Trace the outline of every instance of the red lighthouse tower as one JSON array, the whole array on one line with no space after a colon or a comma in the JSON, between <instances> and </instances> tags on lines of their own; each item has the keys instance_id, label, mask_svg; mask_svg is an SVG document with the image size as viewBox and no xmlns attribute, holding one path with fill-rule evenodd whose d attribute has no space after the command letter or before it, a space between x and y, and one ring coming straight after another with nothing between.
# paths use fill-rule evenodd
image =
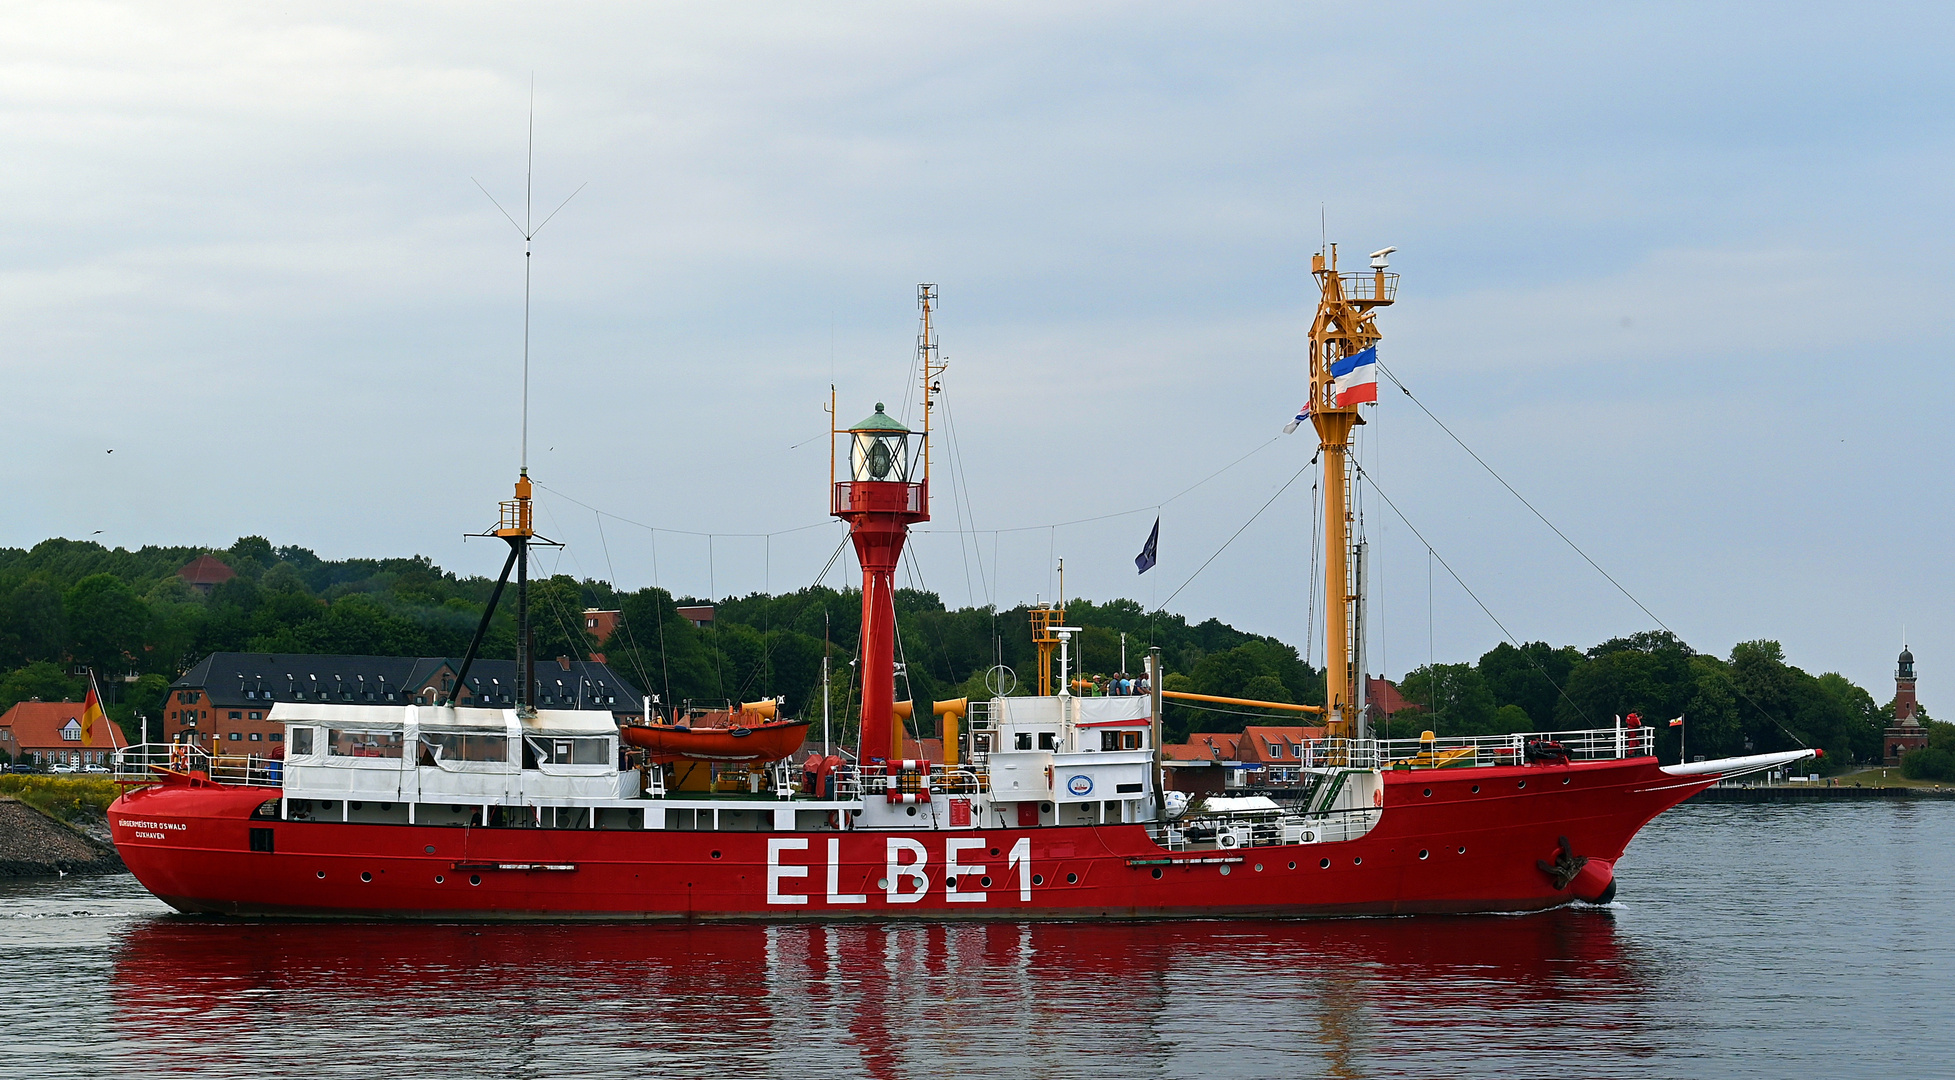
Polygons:
<instances>
[{"instance_id":1,"label":"red lighthouse tower","mask_svg":"<svg viewBox=\"0 0 1955 1080\"><path fill-rule=\"evenodd\" d=\"M1915 689L1916 681L1913 655L1905 645L1898 658L1894 707L1894 724L1884 732L1884 765L1899 766L1901 757L1909 751L1925 747L1928 742L1927 729L1920 723Z\"/></svg>"},{"instance_id":2,"label":"red lighthouse tower","mask_svg":"<svg viewBox=\"0 0 1955 1080\"><path fill-rule=\"evenodd\" d=\"M931 414L944 365L938 359L932 319L937 286L922 283L917 287L920 316L917 350L922 379L923 432L916 434L886 413L884 403L876 403L874 414L848 429L830 433L848 435L847 478L836 476L834 445L831 441L831 513L851 525L851 537L863 574L861 632L857 661L862 683L859 762L862 767L903 758L902 730L895 725L895 649L894 574L910 525L929 520L929 431Z\"/></svg>"},{"instance_id":3,"label":"red lighthouse tower","mask_svg":"<svg viewBox=\"0 0 1955 1080\"><path fill-rule=\"evenodd\" d=\"M831 512L851 525L851 538L863 573L861 631L858 659L862 688L860 761L863 765L902 757L901 731L894 727L894 573L911 524L929 520L927 471L922 479L912 481L912 439L921 444L925 437L912 432L884 412L885 406L878 402L874 414L849 429L848 478L833 483Z\"/></svg>"}]
</instances>

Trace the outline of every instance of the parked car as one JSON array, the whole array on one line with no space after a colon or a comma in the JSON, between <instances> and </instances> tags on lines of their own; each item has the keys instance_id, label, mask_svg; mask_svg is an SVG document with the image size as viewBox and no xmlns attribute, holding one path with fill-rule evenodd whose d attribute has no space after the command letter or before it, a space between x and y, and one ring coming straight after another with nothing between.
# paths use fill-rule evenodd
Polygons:
<instances>
[{"instance_id":1,"label":"parked car","mask_svg":"<svg viewBox=\"0 0 1955 1080\"><path fill-rule=\"evenodd\" d=\"M99 764L89 764L82 767L80 772L90 774L108 774L112 771L107 767Z\"/></svg>"},{"instance_id":2,"label":"parked car","mask_svg":"<svg viewBox=\"0 0 1955 1080\"><path fill-rule=\"evenodd\" d=\"M79 771L76 766L71 765L64 763L55 763L49 770L50 773L57 774L73 774Z\"/></svg>"}]
</instances>

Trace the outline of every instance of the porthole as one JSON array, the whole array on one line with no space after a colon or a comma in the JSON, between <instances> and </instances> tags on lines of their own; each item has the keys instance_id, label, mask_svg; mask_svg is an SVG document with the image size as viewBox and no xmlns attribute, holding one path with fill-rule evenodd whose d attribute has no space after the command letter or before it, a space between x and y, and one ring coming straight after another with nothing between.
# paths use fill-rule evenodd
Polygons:
<instances>
[{"instance_id":1,"label":"porthole","mask_svg":"<svg viewBox=\"0 0 1955 1080\"><path fill-rule=\"evenodd\" d=\"M1044 884L1044 879L1042 875L1034 874L1032 878L1032 882L1035 886Z\"/></svg>"},{"instance_id":2,"label":"porthole","mask_svg":"<svg viewBox=\"0 0 1955 1080\"><path fill-rule=\"evenodd\" d=\"M1264 868L1263 864L1258 863L1254 865L1254 870L1257 872L1263 872Z\"/></svg>"},{"instance_id":3,"label":"porthole","mask_svg":"<svg viewBox=\"0 0 1955 1080\"><path fill-rule=\"evenodd\" d=\"M379 808L383 811L390 811L394 808L392 803L382 803Z\"/></svg>"},{"instance_id":4,"label":"porthole","mask_svg":"<svg viewBox=\"0 0 1955 1080\"><path fill-rule=\"evenodd\" d=\"M1523 780L1518 781L1518 788L1524 789L1527 785L1527 781L1523 779Z\"/></svg>"},{"instance_id":5,"label":"porthole","mask_svg":"<svg viewBox=\"0 0 1955 1080\"><path fill-rule=\"evenodd\" d=\"M1297 869L1297 863L1293 861L1288 863L1288 869L1293 870Z\"/></svg>"},{"instance_id":6,"label":"porthole","mask_svg":"<svg viewBox=\"0 0 1955 1080\"><path fill-rule=\"evenodd\" d=\"M1459 846L1457 849L1457 853L1462 855L1465 854L1466 848L1463 846Z\"/></svg>"},{"instance_id":7,"label":"porthole","mask_svg":"<svg viewBox=\"0 0 1955 1080\"><path fill-rule=\"evenodd\" d=\"M1480 792L1480 786L1476 784L1471 787L1471 792L1476 794Z\"/></svg>"},{"instance_id":8,"label":"porthole","mask_svg":"<svg viewBox=\"0 0 1955 1080\"><path fill-rule=\"evenodd\" d=\"M980 888L989 889L992 884L992 878L989 876L982 876L979 880Z\"/></svg>"},{"instance_id":9,"label":"porthole","mask_svg":"<svg viewBox=\"0 0 1955 1080\"><path fill-rule=\"evenodd\" d=\"M425 853L431 855L435 853L435 847L432 845L427 845L424 849Z\"/></svg>"},{"instance_id":10,"label":"porthole","mask_svg":"<svg viewBox=\"0 0 1955 1080\"><path fill-rule=\"evenodd\" d=\"M1151 878L1158 880L1162 878L1163 872L1161 868L1156 867L1151 870Z\"/></svg>"},{"instance_id":11,"label":"porthole","mask_svg":"<svg viewBox=\"0 0 1955 1080\"><path fill-rule=\"evenodd\" d=\"M718 860L722 858L722 852L718 850L714 850L710 852L710 857L715 860Z\"/></svg>"},{"instance_id":12,"label":"porthole","mask_svg":"<svg viewBox=\"0 0 1955 1080\"><path fill-rule=\"evenodd\" d=\"M995 847L989 848L989 853L992 857L996 857L1000 854L1000 850Z\"/></svg>"},{"instance_id":13,"label":"porthole","mask_svg":"<svg viewBox=\"0 0 1955 1080\"><path fill-rule=\"evenodd\" d=\"M1042 813L1050 813L1053 809L1053 804L1049 802L1041 802L1040 809Z\"/></svg>"},{"instance_id":14,"label":"porthole","mask_svg":"<svg viewBox=\"0 0 1955 1080\"><path fill-rule=\"evenodd\" d=\"M1429 798L1433 795L1432 789L1428 788L1424 788L1422 793L1424 797Z\"/></svg>"},{"instance_id":15,"label":"porthole","mask_svg":"<svg viewBox=\"0 0 1955 1080\"><path fill-rule=\"evenodd\" d=\"M1418 854L1418 858L1423 861L1429 858L1429 851L1426 849L1421 849Z\"/></svg>"},{"instance_id":16,"label":"porthole","mask_svg":"<svg viewBox=\"0 0 1955 1080\"><path fill-rule=\"evenodd\" d=\"M911 805L906 808L906 813L908 816L915 817L919 811L915 805Z\"/></svg>"},{"instance_id":17,"label":"porthole","mask_svg":"<svg viewBox=\"0 0 1955 1080\"><path fill-rule=\"evenodd\" d=\"M471 874L469 880L470 886L479 886L481 883L481 876Z\"/></svg>"},{"instance_id":18,"label":"porthole","mask_svg":"<svg viewBox=\"0 0 1955 1080\"><path fill-rule=\"evenodd\" d=\"M363 802L356 801L349 803L349 808L355 810L363 809Z\"/></svg>"},{"instance_id":19,"label":"porthole","mask_svg":"<svg viewBox=\"0 0 1955 1080\"><path fill-rule=\"evenodd\" d=\"M955 877L948 877L945 879L946 891L954 891L957 887L959 879Z\"/></svg>"},{"instance_id":20,"label":"porthole","mask_svg":"<svg viewBox=\"0 0 1955 1080\"><path fill-rule=\"evenodd\" d=\"M1571 784L1571 778L1567 777L1563 777L1561 782L1565 786Z\"/></svg>"},{"instance_id":21,"label":"porthole","mask_svg":"<svg viewBox=\"0 0 1955 1080\"><path fill-rule=\"evenodd\" d=\"M1226 864L1220 865L1220 874L1224 876L1230 875L1232 870L1231 866Z\"/></svg>"},{"instance_id":22,"label":"porthole","mask_svg":"<svg viewBox=\"0 0 1955 1080\"><path fill-rule=\"evenodd\" d=\"M1353 862L1354 865L1361 865L1362 861L1362 856L1357 856L1359 857L1354 857Z\"/></svg>"},{"instance_id":23,"label":"porthole","mask_svg":"<svg viewBox=\"0 0 1955 1080\"><path fill-rule=\"evenodd\" d=\"M1328 858L1324 858L1320 860L1320 868L1327 869L1331 867L1331 860Z\"/></svg>"},{"instance_id":24,"label":"porthole","mask_svg":"<svg viewBox=\"0 0 1955 1080\"><path fill-rule=\"evenodd\" d=\"M878 879L877 886L880 889L888 890L889 880L885 878L883 879Z\"/></svg>"},{"instance_id":25,"label":"porthole","mask_svg":"<svg viewBox=\"0 0 1955 1080\"><path fill-rule=\"evenodd\" d=\"M360 875L362 882L372 882L372 873L363 871Z\"/></svg>"},{"instance_id":26,"label":"porthole","mask_svg":"<svg viewBox=\"0 0 1955 1080\"><path fill-rule=\"evenodd\" d=\"M325 871L321 870L316 872L316 877L320 879L325 879L326 875Z\"/></svg>"},{"instance_id":27,"label":"porthole","mask_svg":"<svg viewBox=\"0 0 1955 1080\"><path fill-rule=\"evenodd\" d=\"M1066 879L1068 884L1077 884L1078 880L1078 875L1075 873L1068 873Z\"/></svg>"},{"instance_id":28,"label":"porthole","mask_svg":"<svg viewBox=\"0 0 1955 1080\"><path fill-rule=\"evenodd\" d=\"M445 882L445 879L443 875L435 875L434 880L436 884L441 884Z\"/></svg>"}]
</instances>

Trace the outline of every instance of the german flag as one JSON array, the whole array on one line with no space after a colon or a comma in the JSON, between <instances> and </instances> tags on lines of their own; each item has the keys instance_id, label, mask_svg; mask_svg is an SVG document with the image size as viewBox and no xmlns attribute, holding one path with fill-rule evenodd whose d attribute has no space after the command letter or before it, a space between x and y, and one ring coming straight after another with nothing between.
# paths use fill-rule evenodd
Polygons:
<instances>
[{"instance_id":1,"label":"german flag","mask_svg":"<svg viewBox=\"0 0 1955 1080\"><path fill-rule=\"evenodd\" d=\"M100 703L100 698L93 674L91 671L89 689L85 698L84 707L81 719L81 741L84 746L92 746L94 741L98 725L106 724L107 720Z\"/></svg>"}]
</instances>

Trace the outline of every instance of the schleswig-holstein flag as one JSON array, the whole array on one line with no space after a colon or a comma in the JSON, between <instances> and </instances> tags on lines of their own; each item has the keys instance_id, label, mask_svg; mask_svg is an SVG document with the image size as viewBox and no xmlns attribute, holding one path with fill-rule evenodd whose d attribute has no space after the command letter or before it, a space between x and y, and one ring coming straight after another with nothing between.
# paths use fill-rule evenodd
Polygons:
<instances>
[{"instance_id":1,"label":"schleswig-holstein flag","mask_svg":"<svg viewBox=\"0 0 1955 1080\"><path fill-rule=\"evenodd\" d=\"M1332 368L1334 405L1340 408L1361 403L1375 403L1377 399L1377 371L1375 346L1332 362Z\"/></svg>"}]
</instances>

